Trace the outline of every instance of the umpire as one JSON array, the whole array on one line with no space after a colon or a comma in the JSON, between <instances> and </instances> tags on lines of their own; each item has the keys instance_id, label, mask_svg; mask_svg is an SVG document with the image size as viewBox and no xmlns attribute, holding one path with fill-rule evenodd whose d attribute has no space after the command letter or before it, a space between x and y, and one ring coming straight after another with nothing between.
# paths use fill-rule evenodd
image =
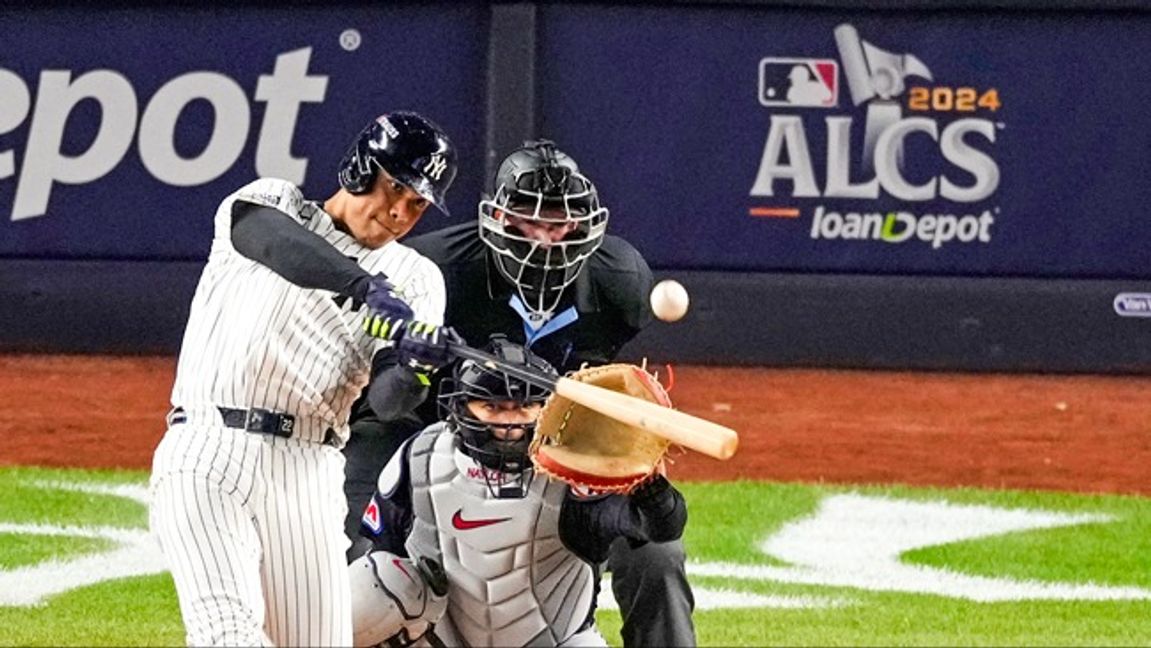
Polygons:
<instances>
[{"instance_id":1,"label":"umpire","mask_svg":"<svg viewBox=\"0 0 1151 648\"><path fill-rule=\"evenodd\" d=\"M447 289L445 320L467 341L480 344L499 332L528 347L563 373L586 364L606 364L652 319L646 302L652 287L652 273L640 253L624 239L606 234L608 216L591 181L579 172L576 162L548 140L531 141L504 158L495 177L492 196L479 204L479 222L449 227L404 241L407 245L440 265ZM620 538L613 544L607 564L613 574L612 587L623 617L622 638L625 646L694 646L693 595L685 574L683 541L637 545ZM346 457L347 533L354 542L358 536L360 514L376 489L376 480L386 462L406 438L437 419L432 397L416 411L394 419L382 420L364 403L358 404L352 416L350 440L344 450Z\"/></svg>"}]
</instances>

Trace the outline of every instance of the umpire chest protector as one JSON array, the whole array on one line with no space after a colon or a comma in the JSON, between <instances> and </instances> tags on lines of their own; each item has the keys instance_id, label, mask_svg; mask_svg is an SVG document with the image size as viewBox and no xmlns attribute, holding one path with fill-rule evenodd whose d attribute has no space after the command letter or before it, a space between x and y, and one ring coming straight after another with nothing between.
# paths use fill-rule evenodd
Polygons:
<instances>
[{"instance_id":1,"label":"umpire chest protector","mask_svg":"<svg viewBox=\"0 0 1151 648\"><path fill-rule=\"evenodd\" d=\"M440 559L450 582L448 616L460 638L471 646L554 646L576 634L590 613L594 591L592 568L565 547L559 537L558 518L568 487L540 476L526 484L524 497L496 498L488 481L500 477L489 472L485 479L482 466L455 448L455 436L442 424L413 439L410 465L413 523L406 545L410 557L427 556Z\"/></svg>"}]
</instances>

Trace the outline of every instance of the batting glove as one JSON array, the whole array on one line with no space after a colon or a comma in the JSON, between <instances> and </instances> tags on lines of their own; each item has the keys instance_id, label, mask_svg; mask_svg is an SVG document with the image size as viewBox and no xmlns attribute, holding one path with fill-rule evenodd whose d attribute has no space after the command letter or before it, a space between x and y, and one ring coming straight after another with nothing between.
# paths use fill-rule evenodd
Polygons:
<instances>
[{"instance_id":1,"label":"batting glove","mask_svg":"<svg viewBox=\"0 0 1151 648\"><path fill-rule=\"evenodd\" d=\"M428 375L451 361L450 343L463 343L462 338L450 327L438 326L419 321L409 323L405 332L398 344L400 364L414 370L418 376L422 376L421 381L426 380Z\"/></svg>"},{"instance_id":2,"label":"batting glove","mask_svg":"<svg viewBox=\"0 0 1151 648\"><path fill-rule=\"evenodd\" d=\"M412 321L414 314L412 310L396 291L394 285L390 283L384 275L378 274L370 277L364 300L370 311L369 317L381 318L395 320Z\"/></svg>"},{"instance_id":3,"label":"batting glove","mask_svg":"<svg viewBox=\"0 0 1151 648\"><path fill-rule=\"evenodd\" d=\"M394 346L404 333L405 324L408 320L383 317L370 314L364 317L363 324L363 331L371 337L380 339L390 343L384 346L386 347Z\"/></svg>"}]
</instances>

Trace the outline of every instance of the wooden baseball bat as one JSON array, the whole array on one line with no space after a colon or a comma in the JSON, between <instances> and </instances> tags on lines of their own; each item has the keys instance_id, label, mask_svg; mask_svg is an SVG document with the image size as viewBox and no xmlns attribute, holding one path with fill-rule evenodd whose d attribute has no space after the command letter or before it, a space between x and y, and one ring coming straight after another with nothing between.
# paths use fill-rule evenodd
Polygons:
<instances>
[{"instance_id":1,"label":"wooden baseball bat","mask_svg":"<svg viewBox=\"0 0 1151 648\"><path fill-rule=\"evenodd\" d=\"M728 460L738 448L738 434L730 428L639 398L568 378L551 376L522 365L509 364L494 356L462 344L449 343L451 353L457 357L468 359L549 390L606 416L643 429L677 444L720 460Z\"/></svg>"}]
</instances>

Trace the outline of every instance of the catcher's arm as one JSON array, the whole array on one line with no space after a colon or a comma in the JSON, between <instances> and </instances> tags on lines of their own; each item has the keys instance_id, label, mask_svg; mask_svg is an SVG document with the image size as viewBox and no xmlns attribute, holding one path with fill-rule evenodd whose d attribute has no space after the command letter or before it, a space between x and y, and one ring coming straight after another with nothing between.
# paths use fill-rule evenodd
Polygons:
<instances>
[{"instance_id":1,"label":"catcher's arm","mask_svg":"<svg viewBox=\"0 0 1151 648\"><path fill-rule=\"evenodd\" d=\"M655 476L635 489L629 494L614 494L598 497L582 498L570 493L562 504L559 521L559 532L564 544L580 557L593 564L600 563L607 559L611 544L620 537L626 538L633 547L648 542L668 542L681 537L687 521L687 509L683 496L663 476Z\"/></svg>"},{"instance_id":2,"label":"catcher's arm","mask_svg":"<svg viewBox=\"0 0 1151 648\"><path fill-rule=\"evenodd\" d=\"M499 370L546 389L616 420L641 428L682 446L721 460L729 459L738 448L738 435L734 430L679 411L624 394L566 378L550 376L519 365L508 364L489 354L462 344L450 343L450 352L457 357L466 358Z\"/></svg>"},{"instance_id":3,"label":"catcher's arm","mask_svg":"<svg viewBox=\"0 0 1151 648\"><path fill-rule=\"evenodd\" d=\"M656 542L667 542L681 537L687 521L687 510L685 501L681 493L662 475L655 475L645 483L641 484L627 495L630 505L635 508L646 539Z\"/></svg>"}]
</instances>

